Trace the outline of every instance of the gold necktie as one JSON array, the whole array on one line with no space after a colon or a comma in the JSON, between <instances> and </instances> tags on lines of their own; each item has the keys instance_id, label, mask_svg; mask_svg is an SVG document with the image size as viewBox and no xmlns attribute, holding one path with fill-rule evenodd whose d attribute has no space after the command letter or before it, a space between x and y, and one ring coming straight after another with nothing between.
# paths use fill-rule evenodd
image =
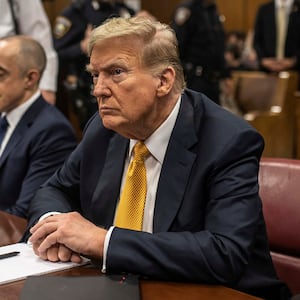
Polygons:
<instances>
[{"instance_id":1,"label":"gold necktie","mask_svg":"<svg viewBox=\"0 0 300 300\"><path fill-rule=\"evenodd\" d=\"M115 226L135 230L142 230L143 218L145 201L146 197L147 188L146 175L146 170L144 160L149 154L147 147L142 142L138 142L134 148L134 156L132 161L130 164L127 172L125 184L120 198L119 204L116 215L115 222Z\"/></svg>"},{"instance_id":2,"label":"gold necktie","mask_svg":"<svg viewBox=\"0 0 300 300\"><path fill-rule=\"evenodd\" d=\"M278 8L277 15L277 37L276 52L276 56L279 60L280 59L284 58L284 54L286 35L286 28L287 24L286 23L287 21L286 10L284 5L282 5Z\"/></svg>"}]
</instances>

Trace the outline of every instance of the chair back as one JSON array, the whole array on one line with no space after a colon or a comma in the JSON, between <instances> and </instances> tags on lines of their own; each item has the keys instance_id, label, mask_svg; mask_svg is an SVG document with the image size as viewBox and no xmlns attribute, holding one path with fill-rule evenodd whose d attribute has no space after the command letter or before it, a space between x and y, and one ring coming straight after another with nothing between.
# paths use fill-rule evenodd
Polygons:
<instances>
[{"instance_id":1,"label":"chair back","mask_svg":"<svg viewBox=\"0 0 300 300\"><path fill-rule=\"evenodd\" d=\"M300 226L300 195L299 191L300 181L300 160L279 158L262 158L260 165L259 177L260 191L260 195L263 205L263 209L269 241L271 253L275 268L279 277L288 285L293 294L300 293L300 236L299 232Z\"/></svg>"},{"instance_id":2,"label":"chair back","mask_svg":"<svg viewBox=\"0 0 300 300\"><path fill-rule=\"evenodd\" d=\"M233 96L238 108L242 113L244 118L261 133L265 140L265 149L262 156L271 157L277 157L294 158L296 154L296 146L297 146L295 134L296 124L296 100L295 93L298 87L298 74L295 72L281 72L277 74L272 74L263 72L245 71L233 71L234 91Z\"/></svg>"},{"instance_id":3,"label":"chair back","mask_svg":"<svg viewBox=\"0 0 300 300\"><path fill-rule=\"evenodd\" d=\"M294 94L297 89L297 73L293 72L279 72L278 74L274 74L258 71L233 71L234 87L234 97L239 108L245 114L258 114L266 112L271 113L287 113L291 108L291 103L294 108L294 104L287 101L286 97L290 95L294 98Z\"/></svg>"}]
</instances>

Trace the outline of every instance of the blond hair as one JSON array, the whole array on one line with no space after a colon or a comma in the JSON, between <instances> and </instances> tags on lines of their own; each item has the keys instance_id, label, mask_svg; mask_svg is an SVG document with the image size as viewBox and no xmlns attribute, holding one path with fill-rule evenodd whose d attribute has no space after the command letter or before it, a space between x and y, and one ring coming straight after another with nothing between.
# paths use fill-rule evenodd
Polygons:
<instances>
[{"instance_id":1,"label":"blond hair","mask_svg":"<svg viewBox=\"0 0 300 300\"><path fill-rule=\"evenodd\" d=\"M109 19L101 25L93 30L89 40L88 51L88 55L90 56L94 46L98 43L105 41L108 39L120 37L135 37L142 43L141 52L141 60L143 65L150 70L155 75L161 73L165 68L170 66L174 68L176 75L174 86L177 91L181 91L185 86L183 71L179 57L178 44L175 33L169 25L141 17L133 17L129 18L113 18Z\"/></svg>"}]
</instances>

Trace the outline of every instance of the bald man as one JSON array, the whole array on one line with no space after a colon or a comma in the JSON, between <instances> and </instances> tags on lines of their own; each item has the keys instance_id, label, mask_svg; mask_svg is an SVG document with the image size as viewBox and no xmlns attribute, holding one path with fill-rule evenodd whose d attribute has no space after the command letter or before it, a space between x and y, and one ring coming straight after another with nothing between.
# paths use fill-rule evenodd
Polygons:
<instances>
[{"instance_id":1,"label":"bald man","mask_svg":"<svg viewBox=\"0 0 300 300\"><path fill-rule=\"evenodd\" d=\"M0 209L18 216L27 218L27 212L30 201L38 187L59 167L77 143L74 131L67 119L56 108L45 101L39 89L39 83L46 65L46 56L42 46L38 42L31 38L23 36L13 36L0 39L0 121L6 124L0 143Z\"/></svg>"}]
</instances>

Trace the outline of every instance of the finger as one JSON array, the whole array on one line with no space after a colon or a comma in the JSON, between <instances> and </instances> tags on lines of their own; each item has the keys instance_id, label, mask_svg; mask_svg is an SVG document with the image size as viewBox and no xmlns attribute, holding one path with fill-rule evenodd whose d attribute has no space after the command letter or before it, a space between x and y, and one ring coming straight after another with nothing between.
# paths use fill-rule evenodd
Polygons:
<instances>
[{"instance_id":1,"label":"finger","mask_svg":"<svg viewBox=\"0 0 300 300\"><path fill-rule=\"evenodd\" d=\"M39 222L36 224L32 227L31 227L29 231L31 232L29 233L33 233L32 234L41 227L43 223L41 222Z\"/></svg>"},{"instance_id":2,"label":"finger","mask_svg":"<svg viewBox=\"0 0 300 300\"><path fill-rule=\"evenodd\" d=\"M56 262L59 261L58 253L59 249L59 246L55 245L55 246L50 247L46 252L47 259L52 262Z\"/></svg>"},{"instance_id":3,"label":"finger","mask_svg":"<svg viewBox=\"0 0 300 300\"><path fill-rule=\"evenodd\" d=\"M55 222L57 221L61 214L54 214L56 215L51 215L40 221L30 228L30 232L32 233L39 229L40 227L44 226L44 224L48 223Z\"/></svg>"},{"instance_id":4,"label":"finger","mask_svg":"<svg viewBox=\"0 0 300 300\"><path fill-rule=\"evenodd\" d=\"M32 248L34 253L35 253L35 255L39 256L38 248L40 244L41 243L34 243L36 244L32 244Z\"/></svg>"},{"instance_id":5,"label":"finger","mask_svg":"<svg viewBox=\"0 0 300 300\"><path fill-rule=\"evenodd\" d=\"M37 250L36 255L40 257L40 258L44 260L48 260L47 252L41 252Z\"/></svg>"},{"instance_id":6,"label":"finger","mask_svg":"<svg viewBox=\"0 0 300 300\"><path fill-rule=\"evenodd\" d=\"M60 261L66 262L71 260L72 255L72 251L68 248L65 246L61 244L60 243L58 250L58 257Z\"/></svg>"},{"instance_id":7,"label":"finger","mask_svg":"<svg viewBox=\"0 0 300 300\"><path fill-rule=\"evenodd\" d=\"M71 256L71 261L74 263L81 263L82 259L81 257L78 253L74 253L74 251Z\"/></svg>"},{"instance_id":8,"label":"finger","mask_svg":"<svg viewBox=\"0 0 300 300\"><path fill-rule=\"evenodd\" d=\"M45 223L40 226L34 231L29 239L29 242L34 243L38 242L38 241L43 239L48 235L56 231L57 227L57 223L56 222L52 222L50 223Z\"/></svg>"},{"instance_id":9,"label":"finger","mask_svg":"<svg viewBox=\"0 0 300 300\"><path fill-rule=\"evenodd\" d=\"M56 244L59 244L58 238L57 235L58 237L57 231L46 236L42 242L41 243L37 250L42 253L42 252L46 252L49 248Z\"/></svg>"}]
</instances>

